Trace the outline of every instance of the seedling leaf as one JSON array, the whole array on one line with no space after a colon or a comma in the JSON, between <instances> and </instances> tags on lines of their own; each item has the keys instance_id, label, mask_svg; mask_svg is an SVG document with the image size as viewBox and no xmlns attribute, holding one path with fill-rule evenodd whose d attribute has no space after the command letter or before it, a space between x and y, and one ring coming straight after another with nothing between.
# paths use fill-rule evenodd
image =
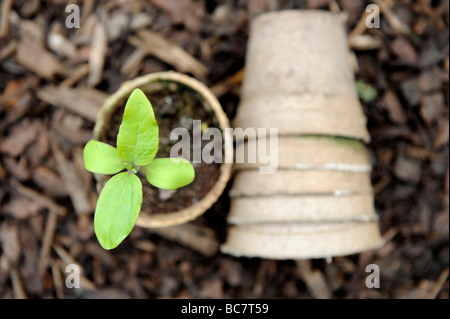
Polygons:
<instances>
[{"instance_id":1,"label":"seedling leaf","mask_svg":"<svg viewBox=\"0 0 450 319\"><path fill-rule=\"evenodd\" d=\"M125 168L122 160L119 155L118 150L112 146L95 140L90 140L85 146L83 152L84 164L86 169L91 172L101 174L114 174L119 172Z\"/></svg>"},{"instance_id":2,"label":"seedling leaf","mask_svg":"<svg viewBox=\"0 0 450 319\"><path fill-rule=\"evenodd\" d=\"M159 130L151 104L144 93L139 89L135 89L131 94L126 104L124 112L122 124L120 126L117 141L117 146L120 157L125 161L129 162L136 166L143 166L148 164L156 155L158 148L159 140L158 136Z\"/></svg>"},{"instance_id":3,"label":"seedling leaf","mask_svg":"<svg viewBox=\"0 0 450 319\"><path fill-rule=\"evenodd\" d=\"M142 198L142 185L139 178L134 174L130 172L123 172L112 177L105 185L98 200L94 218L94 227L96 235L102 247L108 250L116 247L126 238L133 228L141 208Z\"/></svg>"},{"instance_id":4,"label":"seedling leaf","mask_svg":"<svg viewBox=\"0 0 450 319\"><path fill-rule=\"evenodd\" d=\"M190 184L195 179L195 172L193 167L190 162L183 158L156 158L145 167L145 172L147 180L156 187L168 190L173 190Z\"/></svg>"}]
</instances>

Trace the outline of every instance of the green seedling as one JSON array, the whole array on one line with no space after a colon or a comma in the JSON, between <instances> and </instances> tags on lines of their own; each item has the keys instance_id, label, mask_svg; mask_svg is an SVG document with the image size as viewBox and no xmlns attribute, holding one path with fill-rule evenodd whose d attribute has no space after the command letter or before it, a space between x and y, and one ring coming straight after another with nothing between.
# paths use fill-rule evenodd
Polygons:
<instances>
[{"instance_id":1,"label":"green seedling","mask_svg":"<svg viewBox=\"0 0 450 319\"><path fill-rule=\"evenodd\" d=\"M158 151L159 137L159 128L150 102L141 90L135 89L131 94L126 104L122 122L120 126L117 138L117 148L96 140L90 140L86 145L83 152L85 168L90 172L110 175L115 174L105 185L97 202L94 219L94 230L99 242L103 248L108 250L115 248L126 238L133 228L140 211L143 197L141 180L135 175L139 172L144 174L149 183L156 187L168 190L173 190L190 184L195 176L194 169L189 161L182 158L154 158Z\"/></svg>"}]
</instances>

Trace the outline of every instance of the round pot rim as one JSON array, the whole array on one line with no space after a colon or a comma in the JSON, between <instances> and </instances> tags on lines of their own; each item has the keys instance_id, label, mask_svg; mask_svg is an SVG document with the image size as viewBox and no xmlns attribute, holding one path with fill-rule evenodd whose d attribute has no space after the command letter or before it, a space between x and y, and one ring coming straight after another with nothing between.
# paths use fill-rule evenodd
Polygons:
<instances>
[{"instance_id":1,"label":"round pot rim","mask_svg":"<svg viewBox=\"0 0 450 319\"><path fill-rule=\"evenodd\" d=\"M123 83L120 88L106 99L98 115L93 132L93 138L99 140L107 126L110 116L123 98L129 96L134 88L144 87L149 84L163 81L174 82L190 88L199 94L209 106L219 123L219 127L223 135L223 144L225 159L220 166L220 174L218 179L213 186L203 198L194 204L186 208L172 212L152 214L146 214L140 213L136 221L136 225L142 227L146 228L167 227L182 224L193 220L202 214L214 204L222 193L231 176L232 170L232 162L226 157L233 154L233 148L231 130L224 130L231 127L229 121L219 102L212 92L202 83L198 80L189 76L173 71L167 71L163 72L157 72L144 75ZM106 175L94 174L97 184L97 189L100 194L102 187L102 183L106 177Z\"/></svg>"}]
</instances>

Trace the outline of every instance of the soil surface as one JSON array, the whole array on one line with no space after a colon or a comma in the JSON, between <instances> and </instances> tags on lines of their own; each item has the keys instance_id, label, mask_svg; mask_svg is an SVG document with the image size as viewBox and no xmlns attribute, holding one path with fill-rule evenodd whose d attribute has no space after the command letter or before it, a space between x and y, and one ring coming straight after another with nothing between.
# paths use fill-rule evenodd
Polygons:
<instances>
[{"instance_id":1,"label":"soil surface","mask_svg":"<svg viewBox=\"0 0 450 319\"><path fill-rule=\"evenodd\" d=\"M449 1L384 1L379 28L365 29L363 19L368 1L348 0L292 1L246 0L232 1L180 0L80 1L80 28L67 28L64 0L2 0L0 17L0 298L373 298L448 298L449 236L449 178L448 151L449 129ZM380 249L326 261L321 259L303 262L266 260L258 258L237 258L221 253L217 246L225 240L229 205L228 191L232 181L215 205L193 223L172 233L134 228L130 235L117 249L106 251L99 246L93 230L93 214L98 196L93 175L83 169L82 149L91 136L97 112L106 97L118 89L123 82L140 75L167 70L176 70L194 76L211 88L232 121L238 106L250 20L262 12L282 9L316 9L348 12L347 34L366 35L366 39L355 37L351 43L356 79L361 81L360 92L372 140L369 146L372 154L375 203L385 244ZM80 265L84 277L82 290L65 287L65 264ZM380 288L368 289L365 284L368 264L378 265L380 270ZM190 235L184 241L173 235Z\"/></svg>"}]
</instances>

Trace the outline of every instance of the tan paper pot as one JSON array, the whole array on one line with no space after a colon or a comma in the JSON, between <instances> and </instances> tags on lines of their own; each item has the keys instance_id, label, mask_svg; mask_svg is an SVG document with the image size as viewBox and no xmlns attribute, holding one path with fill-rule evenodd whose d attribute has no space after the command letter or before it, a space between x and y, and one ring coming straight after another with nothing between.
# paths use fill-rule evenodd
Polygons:
<instances>
[{"instance_id":1,"label":"tan paper pot","mask_svg":"<svg viewBox=\"0 0 450 319\"><path fill-rule=\"evenodd\" d=\"M229 122L218 101L206 86L194 78L175 72L161 72L146 75L124 83L119 89L106 100L100 112L94 128L93 138L102 141L108 141L108 131L114 126L118 126L123 119L116 114L123 108L128 97L135 88L140 88L152 101L152 97L167 94L171 95L167 97L161 96L161 105L152 103L160 129L160 149L157 156L161 150L161 143L162 139L168 140L171 127L166 128L164 132L167 136L163 136L162 127L167 120L164 114L159 117L160 107L166 107L165 113L172 111L164 105L173 104L178 98L187 101L185 105L186 110L182 109L178 112L184 113L188 112L187 108L196 115L198 110L215 127L222 131L223 153L229 152L232 145L231 137L224 133L225 128L229 127ZM216 164L207 165L218 165L215 169L216 178L212 181L209 189L203 189L204 197L193 200L191 205L173 210L164 210L164 200L161 195L145 209L144 202L149 199L145 195L151 193L148 187L153 187L146 180L141 178L144 189L144 197L141 211L135 225L145 227L165 227L184 223L192 220L202 214L216 201L223 191L231 175L232 163ZM212 179L208 176L200 180L199 169L194 162L194 167L197 175L192 184L175 191L180 193L182 189L190 187L203 187L202 182ZM98 192L100 193L109 176L95 174ZM178 199L176 193L170 197L169 201ZM208 172L211 167L200 166ZM163 207L156 212L153 210L159 207ZM189 196L187 190L183 196ZM192 135L190 144L192 150ZM197 190L193 189L192 194ZM191 109L196 107L200 109Z\"/></svg>"},{"instance_id":2,"label":"tan paper pot","mask_svg":"<svg viewBox=\"0 0 450 319\"><path fill-rule=\"evenodd\" d=\"M326 258L337 256L349 255L363 251L380 247L384 242L379 233L378 223L374 221L367 222L313 223L285 223L267 224L235 225L230 228L227 241L221 248L222 252L239 257L259 257L273 259L295 259Z\"/></svg>"},{"instance_id":3,"label":"tan paper pot","mask_svg":"<svg viewBox=\"0 0 450 319\"><path fill-rule=\"evenodd\" d=\"M353 139L314 135L310 136L280 136L273 142L271 138L261 139L252 138L244 142L240 142L236 145L235 158L235 169L238 170L263 168L273 164L277 164L278 169L313 170L331 170L361 172L367 172L371 171L371 166L369 162L369 153L366 146L360 141ZM268 155L264 159L266 163L262 162L259 153ZM276 149L271 149L270 145L276 143ZM270 163L272 153L274 163Z\"/></svg>"},{"instance_id":4,"label":"tan paper pot","mask_svg":"<svg viewBox=\"0 0 450 319\"><path fill-rule=\"evenodd\" d=\"M299 195L290 196L288 195L279 195L232 198L228 220L230 224L255 224L285 222L328 222L351 221L361 221L378 220L378 216L375 211L373 203L373 198L372 194L364 194L360 195L340 196L327 195L329 196Z\"/></svg>"},{"instance_id":5,"label":"tan paper pot","mask_svg":"<svg viewBox=\"0 0 450 319\"><path fill-rule=\"evenodd\" d=\"M241 170L236 175L229 195L233 197L248 196L295 195L332 195L337 196L357 194L372 194L372 189L369 172L354 172L323 170L279 170L273 174L260 174L259 171L251 170Z\"/></svg>"},{"instance_id":6,"label":"tan paper pot","mask_svg":"<svg viewBox=\"0 0 450 319\"><path fill-rule=\"evenodd\" d=\"M226 241L221 248L222 252L237 256L258 257L273 259L296 259L323 258L352 254L379 247L383 244L374 203L369 152L365 143L370 140L365 117L357 93L353 71L350 65L344 15L314 10L288 10L265 13L258 16L251 23L243 84L234 126L248 131L236 137L236 172L230 192L231 202L228 221L231 225ZM266 138L261 140L261 136L254 136L256 131L261 132Z\"/></svg>"},{"instance_id":7,"label":"tan paper pot","mask_svg":"<svg viewBox=\"0 0 450 319\"><path fill-rule=\"evenodd\" d=\"M345 30L345 16L317 10L287 10L261 14L251 23L250 36L247 49L244 80L241 91L241 100L234 123L235 127L279 128L279 135L306 134L315 134L351 137L368 141L370 137L366 128L366 120L357 93L352 69L349 60L349 52Z\"/></svg>"}]
</instances>

